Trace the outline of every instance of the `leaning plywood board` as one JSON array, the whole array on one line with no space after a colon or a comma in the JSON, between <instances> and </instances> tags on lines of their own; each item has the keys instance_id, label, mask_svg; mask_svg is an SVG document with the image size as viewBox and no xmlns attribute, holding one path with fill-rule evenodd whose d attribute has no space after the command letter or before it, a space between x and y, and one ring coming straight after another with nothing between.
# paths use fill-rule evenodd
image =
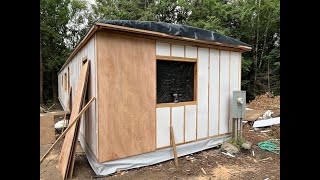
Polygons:
<instances>
[{"instance_id":1,"label":"leaning plywood board","mask_svg":"<svg viewBox=\"0 0 320 180\"><path fill-rule=\"evenodd\" d=\"M70 129L66 135L61 151L59 159L59 169L64 180L66 178L67 172L69 168L70 162L70 157L72 157L73 147L75 143L74 142L74 138L76 131L77 133L76 129L78 122L77 123L74 127L70 128ZM72 107L72 111L69 124L71 124L74 120L74 119L80 111L82 106L82 103L84 98L86 87L89 71L89 62L91 61L87 61L83 66L80 73L78 83L76 87L75 98Z\"/></svg>"},{"instance_id":2,"label":"leaning plywood board","mask_svg":"<svg viewBox=\"0 0 320 180\"><path fill-rule=\"evenodd\" d=\"M156 58L156 45L154 40L128 36L107 32L97 32L97 39L98 95L99 98L98 105L98 125L98 161L101 162L122 158L154 151L156 148Z\"/></svg>"}]
</instances>

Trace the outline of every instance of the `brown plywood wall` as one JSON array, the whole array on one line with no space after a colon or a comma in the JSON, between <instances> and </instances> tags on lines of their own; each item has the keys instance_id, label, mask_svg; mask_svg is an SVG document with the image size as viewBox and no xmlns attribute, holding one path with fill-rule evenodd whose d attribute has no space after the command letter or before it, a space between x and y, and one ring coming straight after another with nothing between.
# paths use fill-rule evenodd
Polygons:
<instances>
[{"instance_id":1,"label":"brown plywood wall","mask_svg":"<svg viewBox=\"0 0 320 180\"><path fill-rule=\"evenodd\" d=\"M102 162L150 152L156 150L155 125L156 86L156 72L155 41L138 37L133 37L102 31L97 32L97 66L99 107L98 112L98 161Z\"/></svg>"}]
</instances>

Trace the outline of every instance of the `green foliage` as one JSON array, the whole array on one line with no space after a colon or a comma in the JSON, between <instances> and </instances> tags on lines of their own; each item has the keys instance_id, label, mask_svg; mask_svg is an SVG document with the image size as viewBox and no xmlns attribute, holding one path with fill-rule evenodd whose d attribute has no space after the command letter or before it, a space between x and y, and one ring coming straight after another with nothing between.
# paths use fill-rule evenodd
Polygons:
<instances>
[{"instance_id":1,"label":"green foliage","mask_svg":"<svg viewBox=\"0 0 320 180\"><path fill-rule=\"evenodd\" d=\"M257 95L266 91L273 91L276 95L280 93L280 18L280 0L96 0L96 3L89 7L84 0L40 0L40 29L42 42L43 60L45 68L45 87L51 87L52 83L49 76L54 67L58 71L71 51L89 29L93 21L99 19L126 20L160 21L164 22L188 25L214 31L231 37L247 43L252 46L252 52L247 52L242 54L242 89L247 91L248 100L252 99ZM50 93L45 89L44 96L49 97Z\"/></svg>"},{"instance_id":2,"label":"green foliage","mask_svg":"<svg viewBox=\"0 0 320 180\"><path fill-rule=\"evenodd\" d=\"M245 141L246 140L241 137L238 137L236 142L234 138L231 138L229 141L229 143L235 146L239 149L241 148L241 146Z\"/></svg>"},{"instance_id":3,"label":"green foliage","mask_svg":"<svg viewBox=\"0 0 320 180\"><path fill-rule=\"evenodd\" d=\"M44 96L44 100L47 101L53 98L53 90L57 91L57 77L53 78L59 70L71 52L72 49L79 40L81 36L85 35L85 29L87 25L85 22L89 17L87 11L82 11L87 8L86 1L82 0L40 0L40 41L42 54L43 68L44 79L43 82ZM84 24L84 28L79 28L80 24Z\"/></svg>"}]
</instances>

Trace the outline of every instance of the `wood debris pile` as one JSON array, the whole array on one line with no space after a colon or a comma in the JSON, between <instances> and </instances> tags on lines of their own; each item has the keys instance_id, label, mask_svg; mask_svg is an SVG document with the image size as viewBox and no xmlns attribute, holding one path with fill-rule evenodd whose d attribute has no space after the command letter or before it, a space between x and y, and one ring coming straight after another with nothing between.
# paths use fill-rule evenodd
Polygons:
<instances>
[{"instance_id":1,"label":"wood debris pile","mask_svg":"<svg viewBox=\"0 0 320 180\"><path fill-rule=\"evenodd\" d=\"M256 109L271 110L275 111L276 110L280 110L280 96L275 96L268 92L264 94L259 96L256 96L254 100L253 100L249 103L248 108Z\"/></svg>"}]
</instances>

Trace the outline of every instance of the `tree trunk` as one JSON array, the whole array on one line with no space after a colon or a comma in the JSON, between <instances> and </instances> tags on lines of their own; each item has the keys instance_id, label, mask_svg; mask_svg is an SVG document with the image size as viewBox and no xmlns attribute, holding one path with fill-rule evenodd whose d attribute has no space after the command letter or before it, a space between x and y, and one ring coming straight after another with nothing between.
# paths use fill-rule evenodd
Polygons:
<instances>
[{"instance_id":1,"label":"tree trunk","mask_svg":"<svg viewBox=\"0 0 320 180\"><path fill-rule=\"evenodd\" d=\"M266 50L266 43L268 32L268 30L270 22L270 17L271 13L269 12L267 23L266 29L265 32L264 42L260 58L259 67L259 69L261 69L262 63L262 59L264 54Z\"/></svg>"},{"instance_id":2,"label":"tree trunk","mask_svg":"<svg viewBox=\"0 0 320 180\"><path fill-rule=\"evenodd\" d=\"M43 68L42 55L41 40L41 33L40 36L40 104L43 104Z\"/></svg>"},{"instance_id":3,"label":"tree trunk","mask_svg":"<svg viewBox=\"0 0 320 180\"><path fill-rule=\"evenodd\" d=\"M259 24L260 8L260 2L262 1L258 0L257 0L258 2L258 11L257 15L256 32L256 39L254 53L254 95L256 95L256 87L257 77L257 73L258 57L258 52L259 36Z\"/></svg>"},{"instance_id":4,"label":"tree trunk","mask_svg":"<svg viewBox=\"0 0 320 180\"><path fill-rule=\"evenodd\" d=\"M52 91L53 99L54 103L58 103L57 87L57 72L55 67L53 68L52 69L52 75L51 73L52 77Z\"/></svg>"},{"instance_id":5,"label":"tree trunk","mask_svg":"<svg viewBox=\"0 0 320 180\"><path fill-rule=\"evenodd\" d=\"M270 61L268 58L268 65L267 63L268 67L268 73L267 77L268 81L268 92L270 93L271 92L270 89L270 68L269 63L270 65Z\"/></svg>"}]
</instances>

